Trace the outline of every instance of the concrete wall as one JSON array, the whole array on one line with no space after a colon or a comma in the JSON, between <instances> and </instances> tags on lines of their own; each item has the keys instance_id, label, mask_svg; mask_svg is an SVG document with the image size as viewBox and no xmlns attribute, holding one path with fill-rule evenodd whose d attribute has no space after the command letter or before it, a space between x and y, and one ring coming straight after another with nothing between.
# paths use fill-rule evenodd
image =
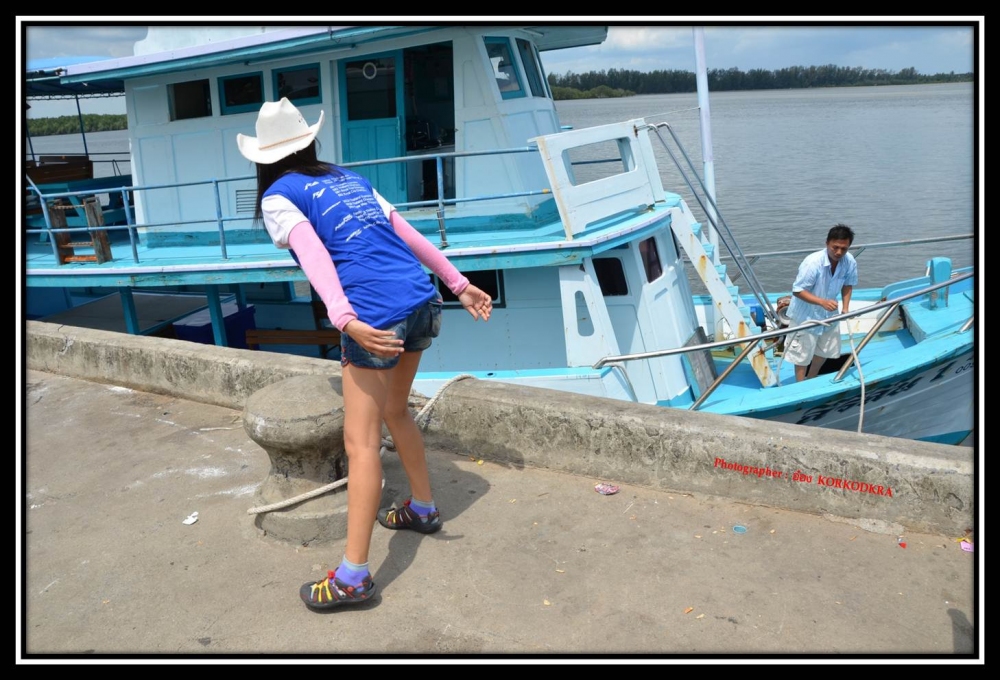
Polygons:
<instances>
[{"instance_id":1,"label":"concrete wall","mask_svg":"<svg viewBox=\"0 0 1000 680\"><path fill-rule=\"evenodd\" d=\"M429 445L512 465L557 470L614 483L720 496L753 504L835 516L874 530L890 532L916 531L959 536L974 523L974 449L648 406L468 379L455 382L423 404L419 415L426 417L426 440ZM28 321L25 342L27 368L239 409L250 395L274 381L302 374L340 375L339 363L313 358L243 350Z\"/></svg>"}]
</instances>

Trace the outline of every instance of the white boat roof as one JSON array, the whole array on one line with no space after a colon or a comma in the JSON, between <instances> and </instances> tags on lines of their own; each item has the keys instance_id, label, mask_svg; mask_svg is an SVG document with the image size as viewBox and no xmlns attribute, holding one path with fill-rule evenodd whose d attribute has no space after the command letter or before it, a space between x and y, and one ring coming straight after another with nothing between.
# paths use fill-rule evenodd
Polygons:
<instances>
[{"instance_id":1,"label":"white boat roof","mask_svg":"<svg viewBox=\"0 0 1000 680\"><path fill-rule=\"evenodd\" d=\"M154 26L145 40L136 43L133 56L67 66L61 81L65 83L81 83L99 80L133 78L246 61L268 59L347 48L387 38L442 30L456 25L436 25L366 26L335 26L325 25L290 27L224 27ZM540 51L599 44L606 39L608 26L583 25L552 26L517 26L529 32Z\"/></svg>"}]
</instances>

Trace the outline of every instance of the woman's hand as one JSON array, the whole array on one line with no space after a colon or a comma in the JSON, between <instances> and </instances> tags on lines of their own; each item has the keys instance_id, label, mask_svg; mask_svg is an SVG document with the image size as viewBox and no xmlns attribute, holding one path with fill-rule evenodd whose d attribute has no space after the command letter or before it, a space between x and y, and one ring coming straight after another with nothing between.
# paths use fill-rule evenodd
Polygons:
<instances>
[{"instance_id":1,"label":"woman's hand","mask_svg":"<svg viewBox=\"0 0 1000 680\"><path fill-rule=\"evenodd\" d=\"M485 321L489 320L492 310L492 301L491 296L470 283L458 297L459 300L465 309L477 320L481 318Z\"/></svg>"},{"instance_id":2,"label":"woman's hand","mask_svg":"<svg viewBox=\"0 0 1000 680\"><path fill-rule=\"evenodd\" d=\"M353 319L344 326L344 330L350 337L367 351L374 355L386 358L392 358L403 353L403 340L397 337L392 330L379 330L357 319Z\"/></svg>"}]
</instances>

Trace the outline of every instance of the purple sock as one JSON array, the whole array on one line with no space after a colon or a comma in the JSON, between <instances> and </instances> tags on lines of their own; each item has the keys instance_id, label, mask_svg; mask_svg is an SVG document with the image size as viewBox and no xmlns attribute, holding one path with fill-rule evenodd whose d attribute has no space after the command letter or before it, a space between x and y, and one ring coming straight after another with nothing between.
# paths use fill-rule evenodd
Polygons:
<instances>
[{"instance_id":1,"label":"purple sock","mask_svg":"<svg viewBox=\"0 0 1000 680\"><path fill-rule=\"evenodd\" d=\"M428 515L435 511L436 507L433 500L426 502L419 501L411 497L409 507L422 518L426 519Z\"/></svg>"},{"instance_id":2,"label":"purple sock","mask_svg":"<svg viewBox=\"0 0 1000 680\"><path fill-rule=\"evenodd\" d=\"M364 578L369 575L369 568L367 562L361 565L358 565L351 562L345 556L336 570L336 579L345 584L351 586L356 586L360 585Z\"/></svg>"}]
</instances>

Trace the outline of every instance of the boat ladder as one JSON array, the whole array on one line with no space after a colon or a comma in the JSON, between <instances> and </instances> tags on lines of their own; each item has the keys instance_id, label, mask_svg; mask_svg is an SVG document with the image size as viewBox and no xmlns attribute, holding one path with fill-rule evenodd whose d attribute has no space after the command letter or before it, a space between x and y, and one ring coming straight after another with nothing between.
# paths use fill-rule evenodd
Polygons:
<instances>
[{"instance_id":1,"label":"boat ladder","mask_svg":"<svg viewBox=\"0 0 1000 680\"><path fill-rule=\"evenodd\" d=\"M750 309L741 299L738 288L729 278L726 264L715 264L715 247L704 234L703 225L696 221L686 203L682 202L678 208L673 209L674 214L671 223L672 230L711 296L716 314L729 326L730 338L714 338L718 340L753 336L757 331ZM764 387L777 384L777 374L772 364L774 350L762 348L759 343L750 350L747 358ZM735 345L734 350L737 354L745 349L746 345Z\"/></svg>"},{"instance_id":2,"label":"boat ladder","mask_svg":"<svg viewBox=\"0 0 1000 680\"><path fill-rule=\"evenodd\" d=\"M670 226L711 297L713 305L716 340L750 337L758 333L758 325L727 271L727 265L721 263L715 240L727 248L758 301L762 310L777 328L779 324L778 315L753 273L752 269L718 211L717 206L680 142L668 124L662 123L649 126L671 158L714 228L706 228L695 217L684 200L675 210ZM748 349L747 357L762 386L766 387L778 384L773 349L762 347L759 343ZM659 131L660 126L667 129L687 163L687 167L701 188L703 197L689 178L687 171ZM745 343L732 348L738 355L748 348Z\"/></svg>"}]
</instances>

